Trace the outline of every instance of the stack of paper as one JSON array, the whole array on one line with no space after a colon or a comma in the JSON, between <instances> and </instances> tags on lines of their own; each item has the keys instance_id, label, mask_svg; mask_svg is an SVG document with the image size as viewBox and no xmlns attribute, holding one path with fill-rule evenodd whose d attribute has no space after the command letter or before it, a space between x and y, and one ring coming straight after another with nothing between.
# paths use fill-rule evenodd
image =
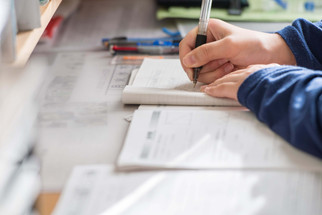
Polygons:
<instances>
[{"instance_id":1,"label":"stack of paper","mask_svg":"<svg viewBox=\"0 0 322 215\"><path fill-rule=\"evenodd\" d=\"M114 168L107 166L80 166L75 168L53 214L79 214L83 215L92 214L207 214L229 215L242 214L252 215L263 214L318 214L322 211L321 200L322 186L321 182L322 172L322 161L296 149L270 130L267 126L257 120L252 113L232 100L213 100L217 106L210 106L202 100L194 103L195 98L205 97L203 93L190 91L192 85L181 68L178 60L145 60L137 74L132 76L130 83L123 91L123 102L135 103L169 104L173 106L141 106L134 114L121 151ZM188 104L203 104L203 106L175 106L179 101ZM177 96L172 97L175 91Z\"/></svg>"}]
</instances>

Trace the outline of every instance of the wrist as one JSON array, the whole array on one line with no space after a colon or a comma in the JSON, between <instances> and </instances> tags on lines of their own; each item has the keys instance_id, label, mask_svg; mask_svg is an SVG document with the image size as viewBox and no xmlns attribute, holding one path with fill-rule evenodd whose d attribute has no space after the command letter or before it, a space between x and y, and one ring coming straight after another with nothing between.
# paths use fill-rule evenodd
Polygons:
<instances>
[{"instance_id":1,"label":"wrist","mask_svg":"<svg viewBox=\"0 0 322 215\"><path fill-rule=\"evenodd\" d=\"M275 63L283 65L296 65L296 60L294 55L289 47L282 37L279 34L275 33L273 34L267 34L267 40L263 42L265 42L265 50L266 48L268 55L267 53L269 63Z\"/></svg>"}]
</instances>

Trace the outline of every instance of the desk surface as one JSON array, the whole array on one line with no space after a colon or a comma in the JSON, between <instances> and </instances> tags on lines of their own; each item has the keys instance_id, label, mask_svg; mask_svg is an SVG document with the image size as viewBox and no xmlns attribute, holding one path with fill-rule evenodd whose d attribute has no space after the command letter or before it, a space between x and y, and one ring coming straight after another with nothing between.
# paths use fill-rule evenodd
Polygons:
<instances>
[{"instance_id":1,"label":"desk surface","mask_svg":"<svg viewBox=\"0 0 322 215\"><path fill-rule=\"evenodd\" d=\"M138 65L129 66L115 65L111 62L113 58L101 47L101 38L125 35L135 37L164 36L161 27L167 27L171 29L175 29L174 21L158 21L154 18L156 9L155 2L150 0L142 0L130 1L126 0L114 1L83 0L78 10L62 26L54 45L49 48L43 44L38 44L32 57L47 55L50 66L54 65L57 70L49 68L48 77L44 85L44 96L41 100L40 114L42 119L55 113L56 118L54 122L60 125L52 126L48 120L41 120L36 151L41 160L42 192L37 201L37 206L41 214L50 214L58 200L71 171L75 165L86 164L114 164L121 147L129 124L124 118L133 112L138 106L123 106L120 99L120 89L114 86L108 87L108 81L115 83L119 80L127 80L131 69ZM91 109L89 118L80 120L96 120L100 117L106 117L105 121L95 121L99 124L94 126L94 136L90 133L92 129L85 125L78 124L72 120L64 120L61 114L67 113L74 108L78 108L79 113L89 108ZM96 80L90 81L85 71L89 67L95 67L95 74ZM96 84L100 84L104 87L109 88L108 95L104 94L103 90L97 91ZM123 70L127 77L117 77L113 76L115 70ZM55 107L49 109L44 106L55 101ZM70 85L63 86L63 82L57 83L64 78ZM101 98L93 99L93 95L102 93ZM100 83L94 82L103 77L107 80ZM94 112L95 107L101 109L102 113ZM86 88L87 92L82 91L81 88ZM69 97L64 94L74 94ZM75 88L74 92L69 86ZM69 62L73 62L72 66ZM55 89L50 91L47 89Z\"/></svg>"},{"instance_id":2,"label":"desk surface","mask_svg":"<svg viewBox=\"0 0 322 215\"><path fill-rule=\"evenodd\" d=\"M108 83L100 82L108 89L104 95L99 98L93 98L91 93L98 93L96 86L90 79L85 70L90 66L96 66L98 73L95 77L100 78L104 72L106 80L115 81L116 77L110 75L116 70L123 70L127 72L131 68L113 63L113 58L103 51L100 42L101 38L125 35L134 37L163 36L161 27L175 28L175 24L172 20L157 21L155 17L156 6L155 1L147 0L139 0L133 1L123 0L113 1L83 0L79 8L73 16L65 22L54 46L49 49L37 46L34 55L47 55L50 62L58 56L59 63L56 59L56 70L49 72L50 76L47 87L51 89L62 89L63 82L57 83L61 78L66 78L68 86L56 94L47 93L41 103L41 116L50 116L55 113L56 119L55 123L60 123L58 127L45 120L41 121L38 144L36 150L42 161L41 173L43 184L43 191L36 202L41 214L50 214L59 198L60 193L73 167L82 164L114 164L120 150L129 125L124 119L135 110L138 106L123 106L120 99L120 89L112 88ZM94 126L97 133L91 134L89 127L64 119L64 114L76 107L80 113L87 108L100 108L103 112L106 121L95 121L99 124ZM97 119L100 115L91 111L91 115L87 120ZM49 109L45 106L55 100L55 107ZM65 93L70 96L57 97L59 93ZM81 89L86 85L86 91ZM67 62L74 62L73 66ZM71 90L70 86L76 88ZM48 100L48 96L53 100Z\"/></svg>"}]
</instances>

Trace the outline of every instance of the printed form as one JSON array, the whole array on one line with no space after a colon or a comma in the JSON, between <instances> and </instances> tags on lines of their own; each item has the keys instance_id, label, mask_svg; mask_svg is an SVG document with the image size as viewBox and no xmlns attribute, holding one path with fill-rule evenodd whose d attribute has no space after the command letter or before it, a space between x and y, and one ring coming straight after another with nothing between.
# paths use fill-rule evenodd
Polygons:
<instances>
[{"instance_id":1,"label":"printed form","mask_svg":"<svg viewBox=\"0 0 322 215\"><path fill-rule=\"evenodd\" d=\"M72 167L78 164L91 163L113 163L119 151L128 127L128 122L123 119L133 112L136 107L132 106L125 106L120 102L122 90L127 83L131 72L137 65L110 64L111 59L106 51L103 52L67 52L57 54L55 61L48 72L49 76L46 81L41 92L40 100L39 121L38 119L39 130L37 150L42 160L43 189L51 191L61 190L64 183Z\"/></svg>"},{"instance_id":2,"label":"printed form","mask_svg":"<svg viewBox=\"0 0 322 215\"><path fill-rule=\"evenodd\" d=\"M128 132L127 137L119 158L117 164L120 169L173 168L201 169L224 168L266 168L289 169L308 169L321 170L322 166L320 160L298 150L275 134L265 125L258 121L254 115L249 111L207 110L194 110L190 109L172 110L154 109L156 110L146 110L142 109L135 112L133 119Z\"/></svg>"},{"instance_id":3,"label":"printed form","mask_svg":"<svg viewBox=\"0 0 322 215\"><path fill-rule=\"evenodd\" d=\"M317 172L281 171L232 171L228 170L216 171L202 170L180 171L165 171L161 172L149 171L123 173L115 172L111 166L105 165L91 165L86 166L78 166L74 169L57 205L53 215L68 215L73 214L82 215L143 214L141 215L160 214L193 215L197 214L214 215L230 215L243 214L247 215L270 214L290 214L294 215L311 214L318 214L322 209L321 201L322 183L322 173Z\"/></svg>"}]
</instances>

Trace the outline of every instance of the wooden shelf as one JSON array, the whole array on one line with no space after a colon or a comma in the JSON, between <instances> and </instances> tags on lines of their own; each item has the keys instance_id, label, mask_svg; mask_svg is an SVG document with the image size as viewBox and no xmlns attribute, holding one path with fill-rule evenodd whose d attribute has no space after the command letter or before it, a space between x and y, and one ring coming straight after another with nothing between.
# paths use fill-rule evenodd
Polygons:
<instances>
[{"instance_id":1,"label":"wooden shelf","mask_svg":"<svg viewBox=\"0 0 322 215\"><path fill-rule=\"evenodd\" d=\"M16 58L15 62L11 64L12 66L17 67L23 67L27 62L29 58L40 38L46 27L57 9L60 4L62 0L50 0L50 2L44 6L40 6L41 22L41 27L29 31L21 32L17 34L16 47Z\"/></svg>"}]
</instances>

